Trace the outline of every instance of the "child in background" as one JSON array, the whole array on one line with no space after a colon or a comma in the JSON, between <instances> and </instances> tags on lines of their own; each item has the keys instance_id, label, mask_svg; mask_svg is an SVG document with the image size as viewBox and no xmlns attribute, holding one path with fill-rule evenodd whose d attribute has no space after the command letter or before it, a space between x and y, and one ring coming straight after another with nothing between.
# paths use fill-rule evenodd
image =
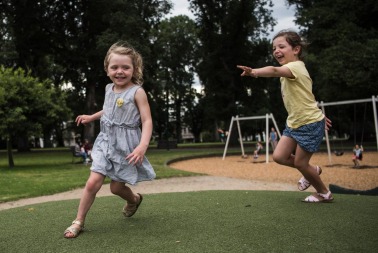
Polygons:
<instances>
[{"instance_id":1,"label":"child in background","mask_svg":"<svg viewBox=\"0 0 378 253\"><path fill-rule=\"evenodd\" d=\"M257 159L259 157L259 153L263 148L262 144L260 144L262 143L258 141L256 144L256 149L254 151L254 159Z\"/></svg>"},{"instance_id":2,"label":"child in background","mask_svg":"<svg viewBox=\"0 0 378 253\"><path fill-rule=\"evenodd\" d=\"M83 147L88 157L89 161L92 161L91 154L92 150L92 146L90 142L89 143L88 139L84 139Z\"/></svg>"},{"instance_id":3,"label":"child in background","mask_svg":"<svg viewBox=\"0 0 378 253\"><path fill-rule=\"evenodd\" d=\"M274 161L280 164L298 169L303 176L298 183L299 190L306 190L311 184L316 189L316 193L305 198L303 202L329 202L333 201L333 197L331 193L320 178L321 168L318 166L310 165L309 163L313 153L317 151L324 136L324 132L331 124L330 120L326 118L318 107L314 96L312 92L312 81L302 59L302 51L306 44L296 32L288 30L283 30L273 37L273 55L281 66L279 67L269 66L255 69L245 66L236 66L243 70L241 76L264 77L280 77L282 97L288 116L286 123L286 128L274 151L273 156Z\"/></svg>"},{"instance_id":4,"label":"child in background","mask_svg":"<svg viewBox=\"0 0 378 253\"><path fill-rule=\"evenodd\" d=\"M353 155L352 159L354 163L354 167L355 167L359 168L360 164L359 161L363 160L362 159L363 146L361 144L361 148L358 144L356 144L353 150Z\"/></svg>"},{"instance_id":5,"label":"child in background","mask_svg":"<svg viewBox=\"0 0 378 253\"><path fill-rule=\"evenodd\" d=\"M126 203L122 211L125 217L133 216L144 198L140 193L135 194L126 184L135 184L140 181L151 180L155 178L155 173L145 154L149 144L152 133L152 120L146 93L141 87L143 80L143 64L141 55L131 47L123 43L116 43L109 48L104 61L105 71L112 82L106 86L105 100L102 110L92 115L81 115L76 118L77 124L87 124L95 120L100 119L101 130L94 143L91 155L93 160L90 175L88 179L81 198L76 218L63 234L65 238L76 238L84 227L85 218L95 199L97 193L100 189L106 176L111 179L110 188L112 193L124 199ZM142 125L142 132L139 126Z\"/></svg>"},{"instance_id":6,"label":"child in background","mask_svg":"<svg viewBox=\"0 0 378 253\"><path fill-rule=\"evenodd\" d=\"M82 157L84 165L85 164L87 163L87 154L84 150L82 146L80 141L78 139L75 144L75 155L78 156Z\"/></svg>"},{"instance_id":7,"label":"child in background","mask_svg":"<svg viewBox=\"0 0 378 253\"><path fill-rule=\"evenodd\" d=\"M276 134L275 128L272 127L271 130L269 137L269 140L272 146L272 150L274 151L277 145L278 141L277 142L278 138L277 133Z\"/></svg>"}]
</instances>

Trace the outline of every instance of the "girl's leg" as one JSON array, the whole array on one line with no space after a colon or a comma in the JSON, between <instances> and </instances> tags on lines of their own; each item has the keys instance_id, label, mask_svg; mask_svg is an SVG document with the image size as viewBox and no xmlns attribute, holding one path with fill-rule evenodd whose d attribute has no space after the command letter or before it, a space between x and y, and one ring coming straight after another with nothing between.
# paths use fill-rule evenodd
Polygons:
<instances>
[{"instance_id":1,"label":"girl's leg","mask_svg":"<svg viewBox=\"0 0 378 253\"><path fill-rule=\"evenodd\" d=\"M138 194L134 194L132 190L127 186L126 187L125 183L112 181L110 185L111 192L116 195L120 196L122 198L127 202L122 211L125 217L130 217L134 215L138 209L138 208L142 201L142 195Z\"/></svg>"},{"instance_id":2,"label":"girl's leg","mask_svg":"<svg viewBox=\"0 0 378 253\"><path fill-rule=\"evenodd\" d=\"M301 173L314 187L318 193L327 193L328 191L324 184L321 180L315 167L309 164L310 159L313 154L308 152L299 147L294 139L286 136L282 136L278 143L276 148L273 154L273 160L279 164L291 167L298 169ZM292 154L295 150L295 155Z\"/></svg>"},{"instance_id":3,"label":"girl's leg","mask_svg":"<svg viewBox=\"0 0 378 253\"><path fill-rule=\"evenodd\" d=\"M327 188L324 184L316 170L314 170L313 166L310 165L309 162L313 154L304 150L298 145L296 149L296 154L294 160L294 165L301 173L313 186L316 189L317 193L321 193L324 194L328 193L328 189Z\"/></svg>"},{"instance_id":4,"label":"girl's leg","mask_svg":"<svg viewBox=\"0 0 378 253\"><path fill-rule=\"evenodd\" d=\"M132 190L122 182L120 182L112 181L110 185L110 189L112 193L119 196L131 204L136 204L139 202L139 198L140 198L138 194L134 194Z\"/></svg>"},{"instance_id":5,"label":"girl's leg","mask_svg":"<svg viewBox=\"0 0 378 253\"><path fill-rule=\"evenodd\" d=\"M84 224L86 216L89 210L95 199L97 193L100 189L104 181L105 177L105 176L95 172L91 172L83 192L80 202L76 218L75 220L77 220ZM68 232L64 236L69 238L74 236L72 233ZM80 230L81 228L79 225L75 224L71 225L73 226Z\"/></svg>"},{"instance_id":6,"label":"girl's leg","mask_svg":"<svg viewBox=\"0 0 378 253\"><path fill-rule=\"evenodd\" d=\"M276 163L287 166L295 168L294 163L294 157L293 152L295 151L297 144L295 140L291 138L286 136L282 136L282 137L279 141L273 153L273 159Z\"/></svg>"}]
</instances>

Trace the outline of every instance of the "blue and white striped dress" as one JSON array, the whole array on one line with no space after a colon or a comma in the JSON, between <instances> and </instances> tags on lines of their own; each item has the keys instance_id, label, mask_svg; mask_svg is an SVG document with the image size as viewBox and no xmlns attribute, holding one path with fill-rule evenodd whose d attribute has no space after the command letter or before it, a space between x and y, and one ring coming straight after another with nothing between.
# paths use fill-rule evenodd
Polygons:
<instances>
[{"instance_id":1,"label":"blue and white striped dress","mask_svg":"<svg viewBox=\"0 0 378 253\"><path fill-rule=\"evenodd\" d=\"M156 176L151 164L145 156L141 165L129 164L125 157L129 154L139 145L141 137L141 128L140 130L141 119L139 111L135 103L134 97L136 92L142 86L134 85L121 93L116 93L113 91L114 83L106 85L106 90L105 99L103 107L103 114L100 120L100 124L101 130L95 141L92 151L92 163L91 170L106 176L115 181L127 183L133 185L141 181L153 180ZM120 98L122 102L117 104Z\"/></svg>"}]
</instances>

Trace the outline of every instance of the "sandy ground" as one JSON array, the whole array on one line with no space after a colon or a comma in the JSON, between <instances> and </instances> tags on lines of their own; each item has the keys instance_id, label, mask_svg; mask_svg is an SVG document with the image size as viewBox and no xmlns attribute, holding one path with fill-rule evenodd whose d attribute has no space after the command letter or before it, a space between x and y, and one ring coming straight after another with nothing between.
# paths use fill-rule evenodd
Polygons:
<instances>
[{"instance_id":1,"label":"sandy ground","mask_svg":"<svg viewBox=\"0 0 378 253\"><path fill-rule=\"evenodd\" d=\"M244 160L241 156L226 156L224 160L220 157L197 159L170 164L171 167L182 170L203 173L210 175L227 177L239 179L244 179L262 181L268 183L278 183L295 184L301 176L297 170L289 167L282 166L273 162L271 156L269 163L266 163L265 156L261 156L255 161L251 156ZM327 153L318 153L314 154L311 160L311 164L318 165L322 168L323 172L321 178L326 185L333 184L343 187L358 190L367 190L378 187L378 152L364 152L364 157L360 164L360 168L355 168L352 159L352 152L347 152L340 156L331 155L331 164Z\"/></svg>"},{"instance_id":2,"label":"sandy ground","mask_svg":"<svg viewBox=\"0 0 378 253\"><path fill-rule=\"evenodd\" d=\"M170 167L182 170L206 174L209 176L199 176L161 179L148 182L142 182L136 186L132 186L133 191L148 194L170 192L179 192L212 190L267 190L290 191L297 191L296 183L301 176L297 170L279 165L271 160L266 164L264 155L255 160L250 157L245 159L240 156L227 156L224 160L220 157L193 159L170 164ZM342 156L336 156L332 155L332 164L329 163L328 155L324 153L319 153L314 155L311 162L322 167L323 172L321 177L326 185L333 184L347 188L358 190L367 190L378 187L378 152L365 152L363 160L359 169L353 168L353 164L351 160L352 153L346 153ZM0 210L41 203L46 202L73 199L79 199L81 196L82 189L78 189L53 195L39 197L3 203L0 203ZM108 185L104 185L98 193L98 197L111 195ZM306 191L313 191L312 186Z\"/></svg>"}]
</instances>

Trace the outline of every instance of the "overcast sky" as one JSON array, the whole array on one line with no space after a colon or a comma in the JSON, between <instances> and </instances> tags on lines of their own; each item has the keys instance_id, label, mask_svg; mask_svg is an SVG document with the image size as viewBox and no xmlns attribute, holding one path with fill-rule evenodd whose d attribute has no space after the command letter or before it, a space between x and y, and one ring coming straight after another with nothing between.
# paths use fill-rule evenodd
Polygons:
<instances>
[{"instance_id":1,"label":"overcast sky","mask_svg":"<svg viewBox=\"0 0 378 253\"><path fill-rule=\"evenodd\" d=\"M286 0L274 0L273 3L274 3L273 12L273 17L277 20L277 24L274 28L274 30L271 34L272 37L276 32L277 32L283 29L292 29L297 30L297 25L296 27L293 21L294 19L294 9L292 6L290 9L286 6L285 1ZM174 5L172 13L172 16L180 15L186 15L192 18L194 18L193 14L188 10L189 5L188 0L171 0Z\"/></svg>"}]
</instances>

